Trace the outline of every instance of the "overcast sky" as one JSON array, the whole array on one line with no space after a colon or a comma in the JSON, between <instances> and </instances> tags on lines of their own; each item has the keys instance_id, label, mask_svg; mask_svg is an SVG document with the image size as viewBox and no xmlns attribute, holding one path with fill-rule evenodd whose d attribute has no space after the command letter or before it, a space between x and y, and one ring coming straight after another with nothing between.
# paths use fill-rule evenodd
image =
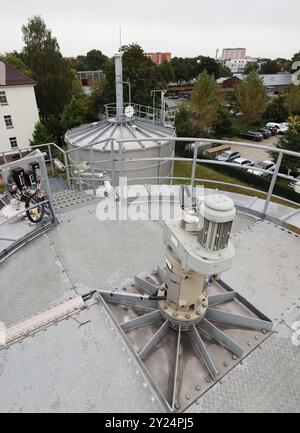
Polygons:
<instances>
[{"instance_id":1,"label":"overcast sky","mask_svg":"<svg viewBox=\"0 0 300 433\"><path fill-rule=\"evenodd\" d=\"M117 51L119 43L119 20L122 24L122 44L137 42L147 51L171 51L173 56L186 56L207 55L215 57L216 48L233 47L246 47L248 55L256 57L282 57L289 58L300 49L300 0L143 0L79 0L9 0L0 0L0 52L19 50L23 47L21 28L28 18L34 15L41 15L58 40L63 56L73 56L83 54L94 48L102 50L105 54L111 56Z\"/></svg>"}]
</instances>

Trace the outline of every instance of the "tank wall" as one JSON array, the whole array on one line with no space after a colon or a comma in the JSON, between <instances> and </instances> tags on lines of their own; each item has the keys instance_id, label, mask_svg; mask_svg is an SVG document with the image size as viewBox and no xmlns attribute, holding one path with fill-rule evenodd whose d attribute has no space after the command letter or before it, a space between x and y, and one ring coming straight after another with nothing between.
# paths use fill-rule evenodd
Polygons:
<instances>
[{"instance_id":1,"label":"tank wall","mask_svg":"<svg viewBox=\"0 0 300 433\"><path fill-rule=\"evenodd\" d=\"M150 184L165 183L171 182L161 179L159 181L158 177L165 178L173 175L173 161L159 162L161 161L144 161L124 162L121 164L115 160L114 177L114 183L116 186L119 182L120 171L123 177L127 176L129 184L144 183ZM69 149L76 149L70 155L71 159L70 163L89 162L93 159L95 162L95 172L106 171L113 177L111 158L111 150L103 151L94 149L92 155L90 149L81 149L76 146L69 145ZM161 146L155 146L144 149L125 150L123 153L123 159L141 159L148 158L171 157L174 155L175 142L172 140L161 143ZM120 155L119 151L114 151L114 158L118 159ZM149 177L155 179L143 179L139 182L138 178L146 178ZM71 176L76 177L76 175Z\"/></svg>"}]
</instances>

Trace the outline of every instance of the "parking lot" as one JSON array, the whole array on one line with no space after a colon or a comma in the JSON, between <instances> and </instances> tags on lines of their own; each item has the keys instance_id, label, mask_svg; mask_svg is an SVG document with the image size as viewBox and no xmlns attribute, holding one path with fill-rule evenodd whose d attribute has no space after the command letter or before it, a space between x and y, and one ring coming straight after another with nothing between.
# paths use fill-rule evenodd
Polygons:
<instances>
[{"instance_id":1,"label":"parking lot","mask_svg":"<svg viewBox=\"0 0 300 433\"><path fill-rule=\"evenodd\" d=\"M261 161L263 160L270 159L270 156L267 151L263 151L262 149L248 148L242 146L236 145L232 145L230 150L239 151L241 155L241 157L245 158L250 159L255 162ZM256 143L252 141L239 138L232 139L234 140L232 141L246 142L244 143L255 144L259 144L260 146L275 147L279 140L281 136L280 135L276 135L266 139L265 139L258 143Z\"/></svg>"}]
</instances>

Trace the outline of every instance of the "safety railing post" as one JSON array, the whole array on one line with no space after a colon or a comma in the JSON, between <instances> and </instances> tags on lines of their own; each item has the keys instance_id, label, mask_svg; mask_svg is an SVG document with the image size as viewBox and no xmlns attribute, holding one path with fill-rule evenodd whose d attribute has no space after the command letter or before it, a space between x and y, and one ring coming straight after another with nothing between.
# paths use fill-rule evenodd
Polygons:
<instances>
[{"instance_id":1,"label":"safety railing post","mask_svg":"<svg viewBox=\"0 0 300 433\"><path fill-rule=\"evenodd\" d=\"M191 179L191 187L194 187L196 172L197 163L198 151L198 144L197 142L193 143L195 144L193 158L192 166Z\"/></svg>"},{"instance_id":2,"label":"safety railing post","mask_svg":"<svg viewBox=\"0 0 300 433\"><path fill-rule=\"evenodd\" d=\"M71 190L72 189L72 185L71 183L69 170L68 161L68 157L65 151L63 151L63 154L65 167L67 179L68 188Z\"/></svg>"},{"instance_id":3,"label":"safety railing post","mask_svg":"<svg viewBox=\"0 0 300 433\"><path fill-rule=\"evenodd\" d=\"M114 147L114 140L111 140L111 180L113 188L115 185L116 187L115 180L115 164Z\"/></svg>"},{"instance_id":4,"label":"safety railing post","mask_svg":"<svg viewBox=\"0 0 300 433\"><path fill-rule=\"evenodd\" d=\"M269 206L273 193L275 185L278 175L280 167L282 162L283 154L281 151L278 156L277 161L275 167L270 185L267 196L265 202L263 213L263 217L265 217L267 214Z\"/></svg>"},{"instance_id":5,"label":"safety railing post","mask_svg":"<svg viewBox=\"0 0 300 433\"><path fill-rule=\"evenodd\" d=\"M93 146L91 146L90 149L90 162L92 173L92 185L93 195L96 196L96 185L95 174L95 170L94 153Z\"/></svg>"},{"instance_id":6,"label":"safety railing post","mask_svg":"<svg viewBox=\"0 0 300 433\"><path fill-rule=\"evenodd\" d=\"M44 155L42 154L43 155L39 155L38 158L40 169L42 180L46 194L47 194L47 198L49 202L49 203L54 216L54 210L52 201L51 192L48 175Z\"/></svg>"},{"instance_id":7,"label":"safety railing post","mask_svg":"<svg viewBox=\"0 0 300 433\"><path fill-rule=\"evenodd\" d=\"M48 144L48 153L50 161L51 167L52 176L55 176L55 172L54 167L52 156L51 146L52 145Z\"/></svg>"}]
</instances>

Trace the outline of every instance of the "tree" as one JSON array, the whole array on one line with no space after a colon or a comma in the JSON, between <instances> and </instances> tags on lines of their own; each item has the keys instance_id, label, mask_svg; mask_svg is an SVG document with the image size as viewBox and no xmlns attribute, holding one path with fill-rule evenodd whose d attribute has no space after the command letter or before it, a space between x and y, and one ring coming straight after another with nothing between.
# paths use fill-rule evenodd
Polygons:
<instances>
[{"instance_id":1,"label":"tree","mask_svg":"<svg viewBox=\"0 0 300 433\"><path fill-rule=\"evenodd\" d=\"M175 81L177 82L184 81L188 81L195 77L192 62L187 59L175 57L171 59L171 65L173 69L175 77Z\"/></svg>"},{"instance_id":2,"label":"tree","mask_svg":"<svg viewBox=\"0 0 300 433\"><path fill-rule=\"evenodd\" d=\"M51 31L47 29L46 25L40 16L34 16L28 20L28 23L22 27L23 37L25 45L23 52L24 60L32 72L32 77L38 82L36 90L38 105L44 121L52 115L60 115L64 108L65 104L70 101L72 90L72 82L69 65L61 55L56 38L52 37Z\"/></svg>"},{"instance_id":3,"label":"tree","mask_svg":"<svg viewBox=\"0 0 300 433\"><path fill-rule=\"evenodd\" d=\"M287 93L286 98L286 105L291 115L300 115L300 83L299 85L290 87L290 88Z\"/></svg>"},{"instance_id":4,"label":"tree","mask_svg":"<svg viewBox=\"0 0 300 433\"><path fill-rule=\"evenodd\" d=\"M46 126L42 123L41 122L37 122L34 129L31 144L34 145L38 145L55 142L55 140L52 134L48 131Z\"/></svg>"},{"instance_id":5,"label":"tree","mask_svg":"<svg viewBox=\"0 0 300 433\"><path fill-rule=\"evenodd\" d=\"M61 123L64 130L67 130L72 128L86 123L87 119L88 109L87 104L85 98L77 98L73 96L69 104L65 106L62 116Z\"/></svg>"},{"instance_id":6,"label":"tree","mask_svg":"<svg viewBox=\"0 0 300 433\"><path fill-rule=\"evenodd\" d=\"M270 60L270 59L261 65L260 72L262 74L275 74L281 71L281 66L274 60Z\"/></svg>"},{"instance_id":7,"label":"tree","mask_svg":"<svg viewBox=\"0 0 300 433\"><path fill-rule=\"evenodd\" d=\"M289 150L291 151L300 152L300 116L289 117L289 124L288 122L289 127L288 131L282 136L277 146L275 146L279 149ZM288 173L293 172L298 173L299 167L299 158L287 155L283 155L282 166ZM277 160L278 154L274 152L270 152L271 156L275 162Z\"/></svg>"},{"instance_id":8,"label":"tree","mask_svg":"<svg viewBox=\"0 0 300 433\"><path fill-rule=\"evenodd\" d=\"M212 128L216 121L218 116L218 112L220 105L220 98L218 90L218 86L214 77L215 76L210 75L204 70L198 77L195 83L192 94L191 101L197 119L201 125L204 130L208 131Z\"/></svg>"},{"instance_id":9,"label":"tree","mask_svg":"<svg viewBox=\"0 0 300 433\"><path fill-rule=\"evenodd\" d=\"M210 75L214 75L215 78L219 78L221 76L220 73L220 64L214 59L210 57L203 56L199 56L196 58L192 60L197 63L196 64L193 78L198 76L201 73L205 71Z\"/></svg>"},{"instance_id":10,"label":"tree","mask_svg":"<svg viewBox=\"0 0 300 433\"><path fill-rule=\"evenodd\" d=\"M217 74L221 77L232 77L233 75L232 71L227 66L223 65L220 64L219 69L219 74Z\"/></svg>"},{"instance_id":11,"label":"tree","mask_svg":"<svg viewBox=\"0 0 300 433\"><path fill-rule=\"evenodd\" d=\"M245 67L244 69L244 73L245 75L249 75L251 72L255 72L258 71L259 67L258 63L256 62L248 62Z\"/></svg>"},{"instance_id":12,"label":"tree","mask_svg":"<svg viewBox=\"0 0 300 433\"><path fill-rule=\"evenodd\" d=\"M86 62L88 69L92 71L97 70L102 70L105 64L108 59L100 50L92 49L94 50L89 51L86 56Z\"/></svg>"},{"instance_id":13,"label":"tree","mask_svg":"<svg viewBox=\"0 0 300 433\"><path fill-rule=\"evenodd\" d=\"M270 100L267 104L265 112L263 114L263 118L266 123L269 122L274 122L279 123L286 122L289 116L289 112L286 106L286 99L285 95L280 95L277 97L275 97Z\"/></svg>"},{"instance_id":14,"label":"tree","mask_svg":"<svg viewBox=\"0 0 300 433\"><path fill-rule=\"evenodd\" d=\"M96 84L92 87L91 94L89 100L89 108L90 110L93 114L96 119L100 113L104 113L104 105L112 102L111 91L107 79L102 79L95 83Z\"/></svg>"},{"instance_id":15,"label":"tree","mask_svg":"<svg viewBox=\"0 0 300 433\"><path fill-rule=\"evenodd\" d=\"M220 107L219 107L217 120L215 124L215 132L217 136L226 137L235 135L234 119L232 114L231 114L227 108L221 105Z\"/></svg>"},{"instance_id":16,"label":"tree","mask_svg":"<svg viewBox=\"0 0 300 433\"><path fill-rule=\"evenodd\" d=\"M251 72L236 88L235 92L236 94L236 101L238 110L243 113L244 119L248 124L252 125L259 121L263 112L265 111L266 105L266 99L264 87L262 80L256 72Z\"/></svg>"},{"instance_id":17,"label":"tree","mask_svg":"<svg viewBox=\"0 0 300 433\"><path fill-rule=\"evenodd\" d=\"M161 85L160 78L159 69L145 54L142 48L137 44L132 44L127 46L122 46L121 51L123 54L123 81L131 83L131 91L132 101L144 105L152 105L152 101L151 90L159 89ZM115 98L115 61L112 59L107 61L105 66L104 71L106 77L109 96L109 102L113 102ZM128 100L128 86L124 84L124 101Z\"/></svg>"},{"instance_id":18,"label":"tree","mask_svg":"<svg viewBox=\"0 0 300 433\"><path fill-rule=\"evenodd\" d=\"M172 67L170 63L171 62L164 61L162 64L158 65L157 64L158 77L161 84L161 86L159 87L165 88L170 82L174 82L175 78L175 75Z\"/></svg>"},{"instance_id":19,"label":"tree","mask_svg":"<svg viewBox=\"0 0 300 433\"><path fill-rule=\"evenodd\" d=\"M177 136L182 137L199 137L204 135L199 122L195 118L195 114L191 102L182 102L177 106L176 111L176 115L175 122L176 132ZM186 142L177 142L176 146L176 150L177 154L181 155L184 153Z\"/></svg>"},{"instance_id":20,"label":"tree","mask_svg":"<svg viewBox=\"0 0 300 433\"><path fill-rule=\"evenodd\" d=\"M300 49L299 52L295 53L292 58L292 60L291 58L292 63L298 61L300 61Z\"/></svg>"},{"instance_id":21,"label":"tree","mask_svg":"<svg viewBox=\"0 0 300 433\"><path fill-rule=\"evenodd\" d=\"M31 77L32 76L32 72L28 66L23 61L21 56L18 52L14 51L12 52L6 53L3 57L8 63L20 72L29 77Z\"/></svg>"}]
</instances>

